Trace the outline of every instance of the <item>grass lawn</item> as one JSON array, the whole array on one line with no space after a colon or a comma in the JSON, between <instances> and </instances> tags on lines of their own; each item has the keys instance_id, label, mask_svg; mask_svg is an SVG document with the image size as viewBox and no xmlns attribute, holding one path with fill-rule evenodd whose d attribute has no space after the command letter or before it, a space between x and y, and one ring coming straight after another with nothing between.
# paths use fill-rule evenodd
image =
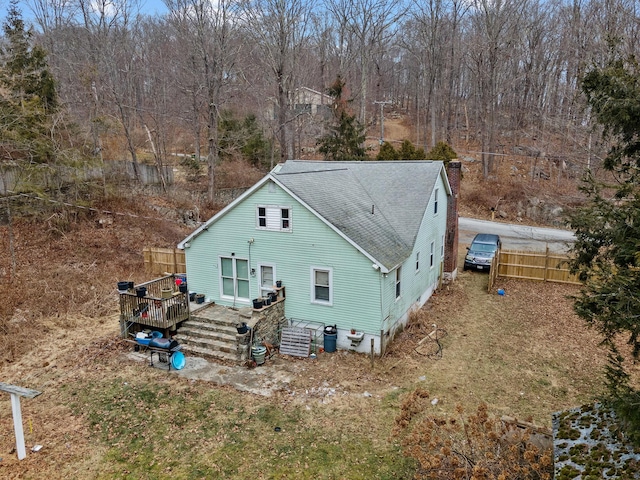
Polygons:
<instances>
[{"instance_id":1,"label":"grass lawn","mask_svg":"<svg viewBox=\"0 0 640 480\"><path fill-rule=\"evenodd\" d=\"M42 396L22 402L27 446L44 445L21 462L10 452L14 441L8 400L0 417L0 478L84 478L365 479L412 478L415 462L404 457L392 432L403 396L420 385L438 400L428 413L446 416L454 415L457 403L470 412L485 401L494 416L509 415L550 427L552 412L584 404L603 391L602 372L607 353L598 346L598 338L573 313L568 295L576 292L575 286L519 281L498 281L506 296L486 293L487 275L463 271L455 283L441 290L417 313L383 358L377 359L372 369L368 356L344 352L321 354L317 360L281 358L277 361L294 375L289 385L268 398L201 381L189 380L128 359L125 354L132 347L117 340L117 316L92 326L94 334L69 340L65 335L53 336L47 350L1 367L4 382L42 390ZM416 354L415 347L429 332L433 323L446 330L441 359ZM267 379L271 368L282 368L268 361L262 368Z\"/></svg>"}]
</instances>

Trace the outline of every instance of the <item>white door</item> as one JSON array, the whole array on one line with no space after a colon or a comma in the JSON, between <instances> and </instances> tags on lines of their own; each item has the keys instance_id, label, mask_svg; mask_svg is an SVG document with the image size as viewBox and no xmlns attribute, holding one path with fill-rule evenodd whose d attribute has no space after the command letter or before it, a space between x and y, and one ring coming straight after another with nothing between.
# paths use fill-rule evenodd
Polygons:
<instances>
[{"instance_id":1,"label":"white door","mask_svg":"<svg viewBox=\"0 0 640 480\"><path fill-rule=\"evenodd\" d=\"M245 302L249 302L249 281L248 260L234 257L220 257L220 267L221 277L220 281L222 298L237 300Z\"/></svg>"},{"instance_id":2,"label":"white door","mask_svg":"<svg viewBox=\"0 0 640 480\"><path fill-rule=\"evenodd\" d=\"M259 293L261 297L265 296L270 292L274 290L275 282L275 265L269 264L259 264L259 283L260 289Z\"/></svg>"}]
</instances>

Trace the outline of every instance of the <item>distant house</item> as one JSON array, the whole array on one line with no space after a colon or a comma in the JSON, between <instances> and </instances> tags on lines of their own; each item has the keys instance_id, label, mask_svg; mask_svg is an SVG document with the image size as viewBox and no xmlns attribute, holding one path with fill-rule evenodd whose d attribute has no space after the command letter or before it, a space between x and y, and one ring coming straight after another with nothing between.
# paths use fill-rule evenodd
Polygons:
<instances>
[{"instance_id":1,"label":"distant house","mask_svg":"<svg viewBox=\"0 0 640 480\"><path fill-rule=\"evenodd\" d=\"M294 91L292 104L296 113L308 113L313 116L329 114L333 99L333 98L325 94L309 88L307 87L300 87Z\"/></svg>"},{"instance_id":2,"label":"distant house","mask_svg":"<svg viewBox=\"0 0 640 480\"><path fill-rule=\"evenodd\" d=\"M338 326L337 348L352 348L351 329L364 333L364 341L355 345L358 350L369 351L372 338L376 352L381 352L399 327L406 323L410 310L422 306L432 294L444 275L456 276L457 210L453 216L450 209L455 202L443 163L437 161L353 162L289 161L279 165L250 189L183 240L179 245L185 252L189 289L206 294L206 300L229 306L250 306L253 299L267 295L279 280L286 289L285 316L293 321Z\"/></svg>"},{"instance_id":3,"label":"distant house","mask_svg":"<svg viewBox=\"0 0 640 480\"><path fill-rule=\"evenodd\" d=\"M300 115L305 115L313 117L318 116L328 116L334 99L330 96L307 87L299 87L290 94L289 102L295 114ZM276 119L275 99L267 111L267 118L272 119Z\"/></svg>"}]
</instances>

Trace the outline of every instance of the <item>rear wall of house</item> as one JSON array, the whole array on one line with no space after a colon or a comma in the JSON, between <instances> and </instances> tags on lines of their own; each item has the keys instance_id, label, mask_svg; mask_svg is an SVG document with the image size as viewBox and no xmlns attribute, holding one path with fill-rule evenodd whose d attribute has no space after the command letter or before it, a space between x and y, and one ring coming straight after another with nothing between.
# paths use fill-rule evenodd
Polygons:
<instances>
[{"instance_id":1,"label":"rear wall of house","mask_svg":"<svg viewBox=\"0 0 640 480\"><path fill-rule=\"evenodd\" d=\"M371 261L274 183L269 182L254 192L189 243L190 247L185 249L189 289L204 294L208 300L224 305L247 306L248 302L223 300L221 296L219 256L241 258L249 261L249 268L258 272L259 264L271 264L275 266L276 279L281 280L286 290L285 313L288 318L334 325L341 329L355 329L373 334L380 334L383 307L380 302L380 296L385 280L372 266ZM256 229L257 221L257 205L274 205L291 208L291 232L280 232ZM333 289L333 302L331 306L312 303L312 267L332 269ZM250 276L250 300L259 296L258 274Z\"/></svg>"}]
</instances>

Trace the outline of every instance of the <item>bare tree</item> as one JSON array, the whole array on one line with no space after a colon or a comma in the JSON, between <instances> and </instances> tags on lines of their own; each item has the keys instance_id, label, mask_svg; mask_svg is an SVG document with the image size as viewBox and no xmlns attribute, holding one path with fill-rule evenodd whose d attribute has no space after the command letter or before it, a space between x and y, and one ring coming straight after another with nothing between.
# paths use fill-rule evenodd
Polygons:
<instances>
[{"instance_id":1,"label":"bare tree","mask_svg":"<svg viewBox=\"0 0 640 480\"><path fill-rule=\"evenodd\" d=\"M457 0L430 0L424 3L417 4L403 30L402 45L417 63L416 76L420 83L416 101L417 105L417 137L420 138L420 112L421 98L424 98L425 114L424 125L431 124L431 147L438 141L443 139L450 141L450 134L452 110L456 104L454 85L458 83L461 68L460 41L460 24L469 6ZM444 125L438 129L438 123Z\"/></svg>"},{"instance_id":2,"label":"bare tree","mask_svg":"<svg viewBox=\"0 0 640 480\"><path fill-rule=\"evenodd\" d=\"M103 0L97 2L86 0L78 0L78 6L83 22L83 30L77 32L81 37L79 42L85 53L83 64L78 67L85 80L84 88L89 90L93 103L91 118L91 125L96 139L100 137L99 118L105 114L116 119L120 124L127 148L131 158L136 178L140 180L137 152L137 145L134 135L136 123L137 87L139 82L135 38L139 20L139 5L136 0L121 0L117 1ZM96 140L95 151L99 151L100 140Z\"/></svg>"},{"instance_id":3,"label":"bare tree","mask_svg":"<svg viewBox=\"0 0 640 480\"><path fill-rule=\"evenodd\" d=\"M486 178L492 173L497 144L497 127L499 96L505 86L499 80L506 78L501 72L512 49L520 23L524 0L475 0L471 16L472 35L468 39L467 48L470 68L474 78L477 103L475 111L477 123L480 133L480 146L484 177Z\"/></svg>"},{"instance_id":4,"label":"bare tree","mask_svg":"<svg viewBox=\"0 0 640 480\"><path fill-rule=\"evenodd\" d=\"M297 76L300 57L308 39L311 16L312 3L308 0L247 0L243 4L246 34L254 43L255 48L259 51L263 63L271 74L271 82L275 88L275 97L273 102L275 110L273 131L280 143L280 159L285 160L293 155L293 143L289 125L293 118L291 112L291 99L297 86Z\"/></svg>"},{"instance_id":5,"label":"bare tree","mask_svg":"<svg viewBox=\"0 0 640 480\"><path fill-rule=\"evenodd\" d=\"M224 100L222 93L226 84L231 77L237 52L237 46L232 40L239 16L236 3L231 0L221 0L215 3L205 0L166 0L173 24L188 47L187 54L197 71L201 72L202 91L206 100L205 107L207 122L208 200L214 202L216 190L216 168L219 158L219 141L218 126L221 108ZM197 87L193 84L192 95L194 119L198 114Z\"/></svg>"},{"instance_id":6,"label":"bare tree","mask_svg":"<svg viewBox=\"0 0 640 480\"><path fill-rule=\"evenodd\" d=\"M505 143L522 144L542 152L551 134L564 139L561 152L580 162L589 149L589 115L578 87L586 65L601 62L614 43L624 53L637 52L640 31L635 0L427 0L405 4L405 0L330 0L314 5L308 0L166 0L170 12L162 17L142 18L137 0L26 0L34 14L36 29L35 41L45 46L61 103L85 134L86 152L101 155L103 146L123 145L136 166L141 147L152 151L159 169L165 161L168 148L194 148L198 158L207 155L209 170L208 197L213 200L219 151L218 126L222 108L264 120L279 142L281 160L299 154L306 137L320 135L322 121L296 110L300 86L322 91L339 74L352 89L361 121L378 111L371 100L389 100L412 114L417 141L427 146L440 140L481 151L484 176L492 175L495 155Z\"/></svg>"},{"instance_id":7,"label":"bare tree","mask_svg":"<svg viewBox=\"0 0 640 480\"><path fill-rule=\"evenodd\" d=\"M386 47L392 40L396 32L395 26L405 13L405 7L404 0L327 0L326 5L341 30L340 39L348 38L354 40L356 45L356 56L360 73L360 89L358 93L359 107L359 119L361 123L366 124L366 110L368 99L368 87L370 71L374 58L383 55Z\"/></svg>"}]
</instances>

